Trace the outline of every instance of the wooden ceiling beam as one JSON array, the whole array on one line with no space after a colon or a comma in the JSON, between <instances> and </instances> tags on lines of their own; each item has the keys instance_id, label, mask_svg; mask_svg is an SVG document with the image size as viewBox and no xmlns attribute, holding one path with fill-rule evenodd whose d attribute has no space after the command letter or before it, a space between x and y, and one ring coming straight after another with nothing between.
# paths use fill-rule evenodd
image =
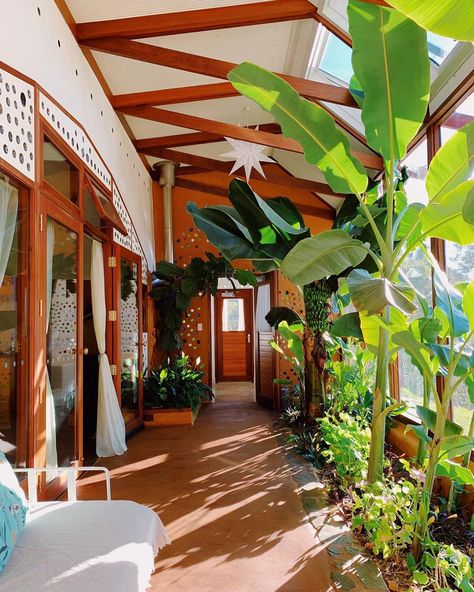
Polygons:
<instances>
[{"instance_id":1,"label":"wooden ceiling beam","mask_svg":"<svg viewBox=\"0 0 474 592\"><path fill-rule=\"evenodd\" d=\"M175 186L198 192L206 193L211 195L215 195L221 197L228 198L228 190L224 187L213 185L209 183L179 177L175 179ZM326 207L311 206L307 204L294 203L301 214L306 215L322 217L326 219L333 219L334 216L330 206Z\"/></svg>"},{"instance_id":2,"label":"wooden ceiling beam","mask_svg":"<svg viewBox=\"0 0 474 592\"><path fill-rule=\"evenodd\" d=\"M229 174L233 166L234 162L226 162L211 158L163 148L151 148L141 151L150 156L188 165L207 171L215 171ZM252 169L251 178L262 181L266 181L280 185L331 196L342 197L347 197L343 194L337 194L333 192L329 185L320 182L293 177L272 171L268 167L265 171L266 177L262 177L258 172ZM236 172L234 176L245 178L243 174ZM183 168L181 172L186 176L186 168Z\"/></svg>"},{"instance_id":3,"label":"wooden ceiling beam","mask_svg":"<svg viewBox=\"0 0 474 592\"><path fill-rule=\"evenodd\" d=\"M115 108L134 106L150 106L154 105L159 106L223 98L239 96L238 92L230 82L215 83L157 90L116 95L112 97L111 101Z\"/></svg>"},{"instance_id":4,"label":"wooden ceiling beam","mask_svg":"<svg viewBox=\"0 0 474 592\"><path fill-rule=\"evenodd\" d=\"M77 37L78 41L96 38L117 37L133 39L180 34L229 28L289 21L312 18L316 11L316 7L307 0L274 0L270 2L257 2L246 4L151 15L127 18L81 23L76 25Z\"/></svg>"},{"instance_id":5,"label":"wooden ceiling beam","mask_svg":"<svg viewBox=\"0 0 474 592\"><path fill-rule=\"evenodd\" d=\"M223 140L222 136L218 134L207 132L192 132L190 133L179 134L150 138L146 138L137 140L133 143L137 149L160 147L177 147L197 145L219 142ZM273 123L261 124L258 126L250 126L251 129L254 129L259 126L259 130L277 134L281 133L280 125Z\"/></svg>"},{"instance_id":6,"label":"wooden ceiling beam","mask_svg":"<svg viewBox=\"0 0 474 592\"><path fill-rule=\"evenodd\" d=\"M216 121L163 109L150 107L142 107L138 108L122 108L121 112L131 116L176 126L231 138L298 153L303 153L300 143L295 140L281 135ZM382 168L382 162L380 157L374 154L361 153L355 151L351 152L365 167L378 170Z\"/></svg>"},{"instance_id":7,"label":"wooden ceiling beam","mask_svg":"<svg viewBox=\"0 0 474 592\"><path fill-rule=\"evenodd\" d=\"M118 38L97 39L87 40L80 42L91 49L127 58L162 66L227 80L227 75L237 64L166 48L159 47L145 43ZM282 74L278 74L290 84L302 95L306 97L358 108L358 105L347 88L342 87Z\"/></svg>"}]
</instances>

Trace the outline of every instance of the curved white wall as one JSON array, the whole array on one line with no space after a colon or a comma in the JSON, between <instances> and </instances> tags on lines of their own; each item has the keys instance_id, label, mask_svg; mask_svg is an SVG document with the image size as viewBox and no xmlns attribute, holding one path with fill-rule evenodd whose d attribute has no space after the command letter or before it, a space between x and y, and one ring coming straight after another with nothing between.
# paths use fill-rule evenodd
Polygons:
<instances>
[{"instance_id":1,"label":"curved white wall","mask_svg":"<svg viewBox=\"0 0 474 592\"><path fill-rule=\"evenodd\" d=\"M136 152L134 147L62 16L53 0L1 0L1 10L2 32L0 38L0 60L38 83L84 127L112 174L131 216L150 269L155 268L154 251L151 178Z\"/></svg>"}]
</instances>

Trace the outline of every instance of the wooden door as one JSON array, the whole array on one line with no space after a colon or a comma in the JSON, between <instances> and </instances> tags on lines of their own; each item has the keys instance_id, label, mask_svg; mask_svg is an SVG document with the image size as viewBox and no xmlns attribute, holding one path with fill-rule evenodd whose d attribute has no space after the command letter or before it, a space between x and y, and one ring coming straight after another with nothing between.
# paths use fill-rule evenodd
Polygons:
<instances>
[{"instance_id":1,"label":"wooden door","mask_svg":"<svg viewBox=\"0 0 474 592\"><path fill-rule=\"evenodd\" d=\"M220 290L216 296L215 317L216 339L216 381L253 381L253 291L244 289L233 291Z\"/></svg>"},{"instance_id":2,"label":"wooden door","mask_svg":"<svg viewBox=\"0 0 474 592\"><path fill-rule=\"evenodd\" d=\"M273 380L275 376L275 352L269 343L274 337L274 332L267 322L264 316L271 310L272 292L272 282L266 282L258 285L256 292L256 316L255 321L257 345L256 360L256 401L261 404L271 408L277 408L275 401L275 393L276 389Z\"/></svg>"}]
</instances>

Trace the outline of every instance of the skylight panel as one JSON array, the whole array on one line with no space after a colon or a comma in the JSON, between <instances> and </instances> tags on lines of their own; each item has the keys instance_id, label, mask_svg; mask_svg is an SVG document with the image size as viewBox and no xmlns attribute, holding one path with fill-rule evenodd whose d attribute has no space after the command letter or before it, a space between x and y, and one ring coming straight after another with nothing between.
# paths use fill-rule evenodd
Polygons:
<instances>
[{"instance_id":1,"label":"skylight panel","mask_svg":"<svg viewBox=\"0 0 474 592\"><path fill-rule=\"evenodd\" d=\"M427 37L429 57L437 66L441 66L457 44L456 40L444 37L428 32Z\"/></svg>"},{"instance_id":2,"label":"skylight panel","mask_svg":"<svg viewBox=\"0 0 474 592\"><path fill-rule=\"evenodd\" d=\"M335 78L342 81L348 85L353 73L351 58L351 48L333 34L329 33L328 37L320 63L320 69Z\"/></svg>"}]
</instances>

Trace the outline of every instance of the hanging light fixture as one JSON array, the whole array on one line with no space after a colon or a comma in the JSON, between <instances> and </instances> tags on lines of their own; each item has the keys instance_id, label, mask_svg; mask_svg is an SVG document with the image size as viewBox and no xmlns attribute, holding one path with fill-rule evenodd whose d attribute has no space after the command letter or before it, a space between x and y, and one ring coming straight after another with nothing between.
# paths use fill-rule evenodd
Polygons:
<instances>
[{"instance_id":1,"label":"hanging light fixture","mask_svg":"<svg viewBox=\"0 0 474 592\"><path fill-rule=\"evenodd\" d=\"M243 166L246 178L248 183L253 168L265 178L265 175L261 165L264 162L274 163L273 159L264 153L267 147L250 142L238 140L231 138L225 137L225 140L231 145L232 150L221 155L221 156L235 159L235 162L229 174L231 175ZM251 108L247 106L243 110L247 112L247 129L248 127L248 113Z\"/></svg>"}]
</instances>

